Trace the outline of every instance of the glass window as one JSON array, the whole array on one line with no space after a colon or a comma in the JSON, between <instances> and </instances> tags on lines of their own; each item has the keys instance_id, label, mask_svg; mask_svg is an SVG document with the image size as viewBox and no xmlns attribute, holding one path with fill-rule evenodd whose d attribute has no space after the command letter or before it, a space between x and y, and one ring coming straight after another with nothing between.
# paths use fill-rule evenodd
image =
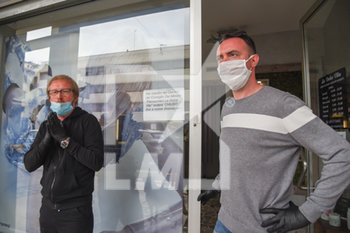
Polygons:
<instances>
[{"instance_id":1,"label":"glass window","mask_svg":"<svg viewBox=\"0 0 350 233\"><path fill-rule=\"evenodd\" d=\"M350 140L348 127L349 115L349 92L350 48L349 42L350 38L350 17L349 13L350 9L350 2L345 0L328 0L322 2L303 23L303 29L305 52L305 58L306 75L309 79L307 85L310 85L310 103L314 113L315 113L326 123L349 141ZM341 214L342 217L346 218L346 211L350 196L350 188L348 187L338 201L334 211ZM315 186L315 181L320 177L323 164L321 160L316 156L312 156L312 175L311 186Z\"/></svg>"},{"instance_id":2,"label":"glass window","mask_svg":"<svg viewBox=\"0 0 350 233\"><path fill-rule=\"evenodd\" d=\"M41 204L40 183L42 168L30 173L25 170L23 163L23 156L30 147L41 123L45 120L50 111L50 105L46 93L46 85L53 76L60 74L67 74L77 81L80 89L79 106L95 116L99 121L104 135L105 151L105 166L96 174L93 200L94 220L94 232L182 232L183 194L184 132L188 120L189 34L189 8L183 4L129 11L129 13L113 13L105 5L106 15L100 8L98 13L91 13L91 6L84 15L84 6L74 8L79 17L72 17L64 12L56 12L32 19L22 20L18 25L23 25L6 38L6 50L2 100L3 111L2 116L0 170L0 206L7 211L0 211L0 232L39 232L39 209ZM54 21L52 14L61 15Z\"/></svg>"}]
</instances>

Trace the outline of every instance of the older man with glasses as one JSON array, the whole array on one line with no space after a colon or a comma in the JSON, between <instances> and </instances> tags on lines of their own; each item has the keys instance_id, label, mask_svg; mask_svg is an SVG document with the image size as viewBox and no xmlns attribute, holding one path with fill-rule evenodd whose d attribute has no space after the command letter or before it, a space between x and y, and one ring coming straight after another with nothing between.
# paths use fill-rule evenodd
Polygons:
<instances>
[{"instance_id":1,"label":"older man with glasses","mask_svg":"<svg viewBox=\"0 0 350 233\"><path fill-rule=\"evenodd\" d=\"M92 193L94 189L94 179L95 171L100 170L103 165L104 154L103 151L103 138L101 128L96 118L92 115L78 107L79 88L74 80L68 76L64 75L59 75L52 78L47 86L47 92L51 105L50 107L52 111L49 115L46 121L41 124L35 139L30 149L24 156L24 163L27 170L31 172L43 166L43 174L41 179L42 191L42 205L40 211L40 227L41 233L93 233Z\"/></svg>"}]
</instances>

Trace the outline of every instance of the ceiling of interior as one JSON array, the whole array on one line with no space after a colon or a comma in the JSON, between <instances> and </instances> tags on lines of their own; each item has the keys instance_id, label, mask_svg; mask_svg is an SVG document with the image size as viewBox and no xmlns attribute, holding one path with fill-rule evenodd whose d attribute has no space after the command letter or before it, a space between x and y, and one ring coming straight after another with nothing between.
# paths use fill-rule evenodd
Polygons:
<instances>
[{"instance_id":1,"label":"ceiling of interior","mask_svg":"<svg viewBox=\"0 0 350 233\"><path fill-rule=\"evenodd\" d=\"M298 31L300 28L300 21L318 0L215 0L202 0L202 49L203 56L205 59L212 50L213 52L213 43L207 42L209 39L219 31L225 31L231 28L238 28L246 31L251 36L267 35L275 33L283 32Z\"/></svg>"},{"instance_id":2,"label":"ceiling of interior","mask_svg":"<svg viewBox=\"0 0 350 233\"><path fill-rule=\"evenodd\" d=\"M255 35L268 34L277 32L298 30L300 20L317 0L220 0L216 1L210 0L202 0L202 19L204 41L206 37L210 38L210 35L220 30L224 30L229 28L236 27L247 31L251 35Z\"/></svg>"}]
</instances>

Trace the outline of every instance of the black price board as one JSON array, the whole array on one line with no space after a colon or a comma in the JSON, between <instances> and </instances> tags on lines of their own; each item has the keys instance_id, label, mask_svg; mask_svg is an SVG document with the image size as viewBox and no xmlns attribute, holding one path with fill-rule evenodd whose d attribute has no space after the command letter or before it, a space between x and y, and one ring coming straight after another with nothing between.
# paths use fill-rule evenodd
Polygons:
<instances>
[{"instance_id":1,"label":"black price board","mask_svg":"<svg viewBox=\"0 0 350 233\"><path fill-rule=\"evenodd\" d=\"M347 123L348 115L347 107L346 84L346 71L344 67L338 70L319 79L318 86L319 84L319 99L320 113L320 117L324 122L330 126L335 129L341 129L347 127Z\"/></svg>"}]
</instances>

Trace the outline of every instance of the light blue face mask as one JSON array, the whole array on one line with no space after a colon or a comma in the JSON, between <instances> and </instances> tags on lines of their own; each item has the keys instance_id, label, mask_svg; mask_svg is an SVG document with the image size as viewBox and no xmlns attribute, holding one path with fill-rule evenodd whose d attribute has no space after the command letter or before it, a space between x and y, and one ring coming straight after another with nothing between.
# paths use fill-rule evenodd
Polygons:
<instances>
[{"instance_id":1,"label":"light blue face mask","mask_svg":"<svg viewBox=\"0 0 350 233\"><path fill-rule=\"evenodd\" d=\"M53 112L57 113L58 116L63 117L69 113L73 108L73 107L71 102L59 103L55 102L51 102L51 106L50 107Z\"/></svg>"}]
</instances>

